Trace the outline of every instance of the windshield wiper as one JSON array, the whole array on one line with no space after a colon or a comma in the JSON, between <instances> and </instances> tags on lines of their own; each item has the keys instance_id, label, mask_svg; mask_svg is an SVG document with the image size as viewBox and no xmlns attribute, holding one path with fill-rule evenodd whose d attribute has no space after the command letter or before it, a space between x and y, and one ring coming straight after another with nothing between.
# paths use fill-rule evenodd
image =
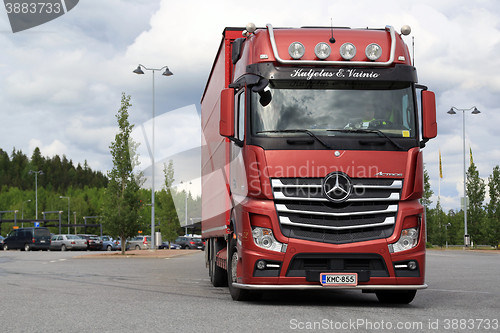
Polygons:
<instances>
[{"instance_id":1,"label":"windshield wiper","mask_svg":"<svg viewBox=\"0 0 500 333\"><path fill-rule=\"evenodd\" d=\"M331 146L322 140L312 132L310 130L304 129L288 129L284 130L273 130L257 132L257 134L268 133L305 133L312 137L322 144L324 146L329 149L333 149Z\"/></svg>"},{"instance_id":2,"label":"windshield wiper","mask_svg":"<svg viewBox=\"0 0 500 333\"><path fill-rule=\"evenodd\" d=\"M404 148L384 133L382 131L375 129L327 129L327 131L335 131L345 133L375 133L382 137L386 138L389 141L401 150L404 150Z\"/></svg>"}]
</instances>

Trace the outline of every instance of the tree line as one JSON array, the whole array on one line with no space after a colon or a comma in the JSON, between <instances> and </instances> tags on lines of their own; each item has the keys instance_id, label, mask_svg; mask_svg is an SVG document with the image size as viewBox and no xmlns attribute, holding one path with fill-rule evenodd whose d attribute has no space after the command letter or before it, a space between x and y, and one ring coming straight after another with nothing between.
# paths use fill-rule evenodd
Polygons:
<instances>
[{"instance_id":1,"label":"tree line","mask_svg":"<svg viewBox=\"0 0 500 333\"><path fill-rule=\"evenodd\" d=\"M83 166L79 163L75 166L72 161L67 159L64 154L61 158L58 154L51 158L42 156L39 148L37 146L33 152L32 157L28 158L22 151L14 148L10 156L6 151L0 148L0 188L2 192L9 188L16 188L23 191L30 190L35 190L35 176L34 172L39 172L36 178L38 187L42 187L49 191L56 191L63 192L67 191L70 187L74 189L82 189L86 186L93 188L102 188L107 186L108 180L105 174L99 171L93 171L88 165L86 159Z\"/></svg>"},{"instance_id":2,"label":"tree line","mask_svg":"<svg viewBox=\"0 0 500 333\"><path fill-rule=\"evenodd\" d=\"M483 245L490 245L498 249L500 242L500 165L494 167L492 173L488 178L487 184L479 175L479 172L475 163L472 161L466 173L466 196L468 197L467 208L467 231L471 238L472 246ZM422 204L426 207L427 225L427 239L428 243L442 247L446 244L464 244L464 235L465 231L464 216L464 209L452 209L444 213L439 198L435 208L429 208L432 203L430 199L434 193L431 188L429 177L426 170L424 172L424 194L422 200ZM484 203L486 194L488 192L490 199L489 203Z\"/></svg>"}]
</instances>

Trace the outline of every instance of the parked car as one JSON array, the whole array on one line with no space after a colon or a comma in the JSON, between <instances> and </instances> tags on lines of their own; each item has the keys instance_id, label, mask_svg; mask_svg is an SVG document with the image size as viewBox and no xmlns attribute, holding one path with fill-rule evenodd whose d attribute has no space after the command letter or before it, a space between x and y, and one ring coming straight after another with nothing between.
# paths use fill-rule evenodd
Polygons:
<instances>
[{"instance_id":1,"label":"parked car","mask_svg":"<svg viewBox=\"0 0 500 333\"><path fill-rule=\"evenodd\" d=\"M4 237L0 235L0 250L3 250L3 243Z\"/></svg>"},{"instance_id":2,"label":"parked car","mask_svg":"<svg viewBox=\"0 0 500 333\"><path fill-rule=\"evenodd\" d=\"M109 236L100 236L98 237L101 241L102 239L103 244L102 249L108 251L114 251L119 250L121 249L119 243L116 242L118 241L113 240L113 238Z\"/></svg>"},{"instance_id":3,"label":"parked car","mask_svg":"<svg viewBox=\"0 0 500 333\"><path fill-rule=\"evenodd\" d=\"M128 241L128 243L130 248L136 250L150 249L151 240L151 236L137 236Z\"/></svg>"},{"instance_id":4,"label":"parked car","mask_svg":"<svg viewBox=\"0 0 500 333\"><path fill-rule=\"evenodd\" d=\"M22 249L26 251L35 250L48 250L51 242L50 232L48 228L44 227L29 227L27 228L22 228L16 229L10 232L7 237L3 241L2 246L4 250L15 249Z\"/></svg>"},{"instance_id":5,"label":"parked car","mask_svg":"<svg viewBox=\"0 0 500 333\"><path fill-rule=\"evenodd\" d=\"M116 246L118 251L121 251L121 241L122 240L119 239L115 240L115 246ZM126 239L125 244L125 250L129 250L130 249L130 245L128 241Z\"/></svg>"},{"instance_id":6,"label":"parked car","mask_svg":"<svg viewBox=\"0 0 500 333\"><path fill-rule=\"evenodd\" d=\"M117 251L121 250L121 244L119 240L112 240L104 241L103 239L103 249L109 251Z\"/></svg>"},{"instance_id":7,"label":"parked car","mask_svg":"<svg viewBox=\"0 0 500 333\"><path fill-rule=\"evenodd\" d=\"M79 236L67 234L62 234L60 235L54 235L51 239L50 250L59 250L63 251L70 250L87 250L87 240Z\"/></svg>"},{"instance_id":8,"label":"parked car","mask_svg":"<svg viewBox=\"0 0 500 333\"><path fill-rule=\"evenodd\" d=\"M83 234L79 234L77 235L87 240L87 250L100 250L103 248L103 244L102 240L99 239L98 236L94 235Z\"/></svg>"},{"instance_id":9,"label":"parked car","mask_svg":"<svg viewBox=\"0 0 500 333\"><path fill-rule=\"evenodd\" d=\"M169 249L169 243L170 242L167 241L163 242L159 245L158 246L159 249ZM170 245L170 249L179 249L181 248L179 244L171 243Z\"/></svg>"},{"instance_id":10,"label":"parked car","mask_svg":"<svg viewBox=\"0 0 500 333\"><path fill-rule=\"evenodd\" d=\"M175 243L179 245L183 249L197 249L204 250L205 246L201 238L199 237L183 236L179 236L175 241Z\"/></svg>"}]
</instances>

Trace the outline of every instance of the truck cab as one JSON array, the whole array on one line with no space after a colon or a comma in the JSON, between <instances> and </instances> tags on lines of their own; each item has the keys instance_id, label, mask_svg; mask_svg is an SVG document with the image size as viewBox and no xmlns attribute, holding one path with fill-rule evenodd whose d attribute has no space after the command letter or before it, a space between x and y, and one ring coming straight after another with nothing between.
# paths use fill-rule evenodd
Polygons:
<instances>
[{"instance_id":1,"label":"truck cab","mask_svg":"<svg viewBox=\"0 0 500 333\"><path fill-rule=\"evenodd\" d=\"M233 299L243 300L269 289L352 288L374 293L383 302L410 303L418 289L425 288L425 211L419 201L423 192L423 149L427 141L437 135L434 93L418 83L416 69L411 65L408 49L401 36L390 26L380 29L321 28L315 27L274 29L270 24L260 30L249 24L245 29L227 28L202 100L202 125L206 149L202 157L202 235L208 240L207 263L213 285L228 283ZM409 34L409 27L404 26L402 33ZM217 171L223 176L213 177ZM215 198L222 199L215 205Z\"/></svg>"}]
</instances>

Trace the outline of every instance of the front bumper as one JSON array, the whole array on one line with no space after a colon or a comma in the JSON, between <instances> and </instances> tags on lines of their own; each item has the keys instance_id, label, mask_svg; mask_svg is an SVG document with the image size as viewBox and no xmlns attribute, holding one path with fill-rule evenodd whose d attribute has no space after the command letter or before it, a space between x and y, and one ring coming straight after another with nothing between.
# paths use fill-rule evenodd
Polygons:
<instances>
[{"instance_id":1,"label":"front bumper","mask_svg":"<svg viewBox=\"0 0 500 333\"><path fill-rule=\"evenodd\" d=\"M419 290L428 288L427 284L419 285L367 285L347 286L335 287L331 286L313 285L265 285L247 284L235 283L232 285L240 289L257 290L300 290L323 289L327 288L336 289L349 289L382 290L391 290L395 291L400 290Z\"/></svg>"}]
</instances>

